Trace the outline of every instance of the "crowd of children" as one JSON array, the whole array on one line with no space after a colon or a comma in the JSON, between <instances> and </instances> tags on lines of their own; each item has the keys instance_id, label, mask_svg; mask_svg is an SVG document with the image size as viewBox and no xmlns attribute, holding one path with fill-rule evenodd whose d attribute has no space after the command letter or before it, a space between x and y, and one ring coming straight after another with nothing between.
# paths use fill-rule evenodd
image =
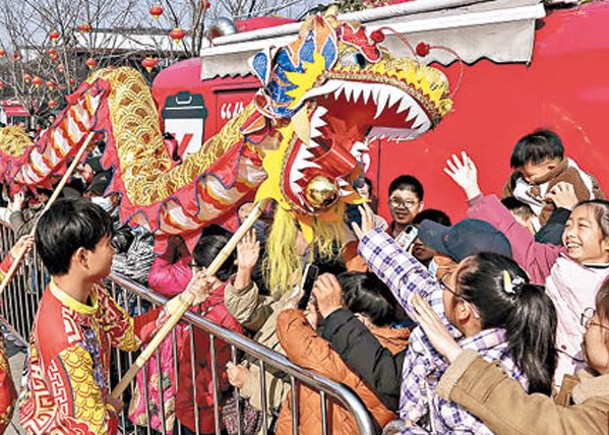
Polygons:
<instances>
[{"instance_id":1,"label":"crowd of children","mask_svg":"<svg viewBox=\"0 0 609 435\"><path fill-rule=\"evenodd\" d=\"M366 404L378 433L609 434L609 205L595 178L566 156L559 136L546 129L524 136L515 146L510 162L512 169L501 198L481 193L475 162L465 153L449 157L443 172L463 190L468 204L467 218L451 226L450 211L424 209L424 187L414 175L400 175L388 187L389 224L375 213L377 201L370 180L359 180L354 187L371 201L355 210L361 216L351 221L350 250L337 248L333 257L320 259L301 236L297 248L305 263L315 264L319 271L309 303L301 305L300 277L294 277L295 291L278 297L265 286L265 231L272 223L272 215L261 218L214 277L205 271L232 235L219 225L205 228L192 254L180 238L171 238L166 252L154 258L151 234L125 229L115 218L119 201L102 196L108 173L81 170L83 198L62 198L40 217L37 213L40 204L17 195L0 216L9 223L36 227L35 245L50 279L39 306L30 341L24 385L18 405L21 425L30 433L116 433L123 403L111 396L109 347L136 351L165 320L172 307L137 311L128 299L116 302L102 284L113 268L165 296L192 293L195 313L280 353L302 367L349 386ZM132 423L159 433L236 433L235 408L241 409L243 433L256 434L266 423L269 433L320 433L324 421L332 434L356 434L355 418L337 402L329 406L327 419L322 415L319 393L270 368L265 372L249 357L234 364L230 346L218 339L215 344L216 367L212 367L208 334L181 324L177 326L179 352L174 354L167 340L148 366L165 387L139 376L127 411ZM0 432L10 419L16 396L4 355L0 351ZM35 241L26 235L16 245L0 266L4 274L18 250L30 249ZM248 202L238 211L241 222L252 208ZM215 401L221 412L221 428L216 428ZM30 206L31 218L23 219Z\"/></svg>"}]
</instances>

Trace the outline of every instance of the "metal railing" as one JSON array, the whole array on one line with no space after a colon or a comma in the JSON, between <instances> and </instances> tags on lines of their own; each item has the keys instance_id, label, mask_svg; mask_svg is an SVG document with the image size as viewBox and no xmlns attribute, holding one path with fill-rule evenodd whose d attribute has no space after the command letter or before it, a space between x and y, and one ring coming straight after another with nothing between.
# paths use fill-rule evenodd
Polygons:
<instances>
[{"instance_id":1,"label":"metal railing","mask_svg":"<svg viewBox=\"0 0 609 435\"><path fill-rule=\"evenodd\" d=\"M270 399L267 395L266 374L269 369L274 373L281 373L282 381L288 383L292 392L291 403L292 433L297 435L300 401L297 386L300 384L320 393L321 433L329 434L332 404L339 404L352 414L360 434L367 435L374 433L375 429L368 411L358 396L348 387L295 365L285 357L240 334L217 325L192 312L186 312L183 321L183 327L189 330L192 389L189 396L193 401L195 423L193 433L200 434L199 407L197 401L196 354L207 349L196 349L193 330L197 330L207 335L209 340L208 358L210 358L213 390L213 425L215 434L220 434L223 428L221 420L221 400L233 396L236 412L237 434L249 435L242 426L243 406L238 390L220 391L219 376L224 368L217 366L218 346L230 346L230 361L237 364L239 351L246 355L251 364L256 364L260 372L259 380L261 409L266 410ZM166 388L173 388L174 394L178 391L181 380L179 376L180 349L176 330L167 340L171 341L172 366L174 375L170 386L164 382L161 365L163 361L167 364L167 355L164 361L159 349L156 353L156 359L148 362L143 370L140 380L132 383L125 396L128 400L138 394L135 389L143 389L146 427L136 426L129 420L127 409L119 415L122 434L143 433L150 434L170 432L171 405L165 399ZM5 291L0 309L1 320L25 343L28 338L38 304L48 280L39 258L33 254L28 256ZM115 274L109 277L107 287L116 301L125 301L124 309L142 313L148 305L151 309L165 303L167 299L144 287ZM123 352L113 348L109 385L115 385L137 357L137 353ZM1 251L4 256L14 242L12 230L0 224ZM273 433L270 428L272 416L263 411L260 416L262 420L261 434ZM151 390L158 392L158 406L149 406ZM150 425L153 415L158 419L155 432ZM177 426L175 433L182 434L182 429L176 418L174 422ZM156 376L150 376L151 364L155 364ZM143 385L134 385L143 380Z\"/></svg>"}]
</instances>

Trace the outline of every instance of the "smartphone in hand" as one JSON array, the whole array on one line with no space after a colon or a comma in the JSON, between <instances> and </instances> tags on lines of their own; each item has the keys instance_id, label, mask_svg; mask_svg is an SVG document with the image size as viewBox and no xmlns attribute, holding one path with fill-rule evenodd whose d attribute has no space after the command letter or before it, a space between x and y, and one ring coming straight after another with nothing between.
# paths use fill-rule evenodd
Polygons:
<instances>
[{"instance_id":1,"label":"smartphone in hand","mask_svg":"<svg viewBox=\"0 0 609 435\"><path fill-rule=\"evenodd\" d=\"M398 243L403 250L407 250L412 244L418 236L418 231L416 227L412 225L408 225L395 239L396 243Z\"/></svg>"},{"instance_id":2,"label":"smartphone in hand","mask_svg":"<svg viewBox=\"0 0 609 435\"><path fill-rule=\"evenodd\" d=\"M314 284L318 276L319 272L319 268L316 266L311 264L307 264L302 279L300 287L303 293L303 295L300 300L298 304L298 310L305 310L309 302Z\"/></svg>"}]
</instances>

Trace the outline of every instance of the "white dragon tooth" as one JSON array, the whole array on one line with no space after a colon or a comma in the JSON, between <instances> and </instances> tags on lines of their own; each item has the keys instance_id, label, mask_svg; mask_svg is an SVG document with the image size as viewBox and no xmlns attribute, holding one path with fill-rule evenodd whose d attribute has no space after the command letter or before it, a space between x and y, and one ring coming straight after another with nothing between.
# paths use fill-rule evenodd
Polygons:
<instances>
[{"instance_id":1,"label":"white dragon tooth","mask_svg":"<svg viewBox=\"0 0 609 435\"><path fill-rule=\"evenodd\" d=\"M308 145L309 148L315 148L319 146L319 144L313 140L311 139Z\"/></svg>"},{"instance_id":2,"label":"white dragon tooth","mask_svg":"<svg viewBox=\"0 0 609 435\"><path fill-rule=\"evenodd\" d=\"M387 103L389 96L385 89L381 88L378 98L377 109L375 115L373 119L377 119L383 112Z\"/></svg>"},{"instance_id":3,"label":"white dragon tooth","mask_svg":"<svg viewBox=\"0 0 609 435\"><path fill-rule=\"evenodd\" d=\"M397 109L396 112L398 114L404 111L412 106L412 102L408 96L403 96Z\"/></svg>"},{"instance_id":4,"label":"white dragon tooth","mask_svg":"<svg viewBox=\"0 0 609 435\"><path fill-rule=\"evenodd\" d=\"M378 101L380 92L381 92L380 85L371 85L372 89L371 91L374 103L377 105L378 105Z\"/></svg>"},{"instance_id":5,"label":"white dragon tooth","mask_svg":"<svg viewBox=\"0 0 609 435\"><path fill-rule=\"evenodd\" d=\"M338 184L340 187L347 186L350 184L342 178L340 177L338 177L337 180Z\"/></svg>"},{"instance_id":6,"label":"white dragon tooth","mask_svg":"<svg viewBox=\"0 0 609 435\"><path fill-rule=\"evenodd\" d=\"M364 104L367 104L372 93L372 89L367 85L363 85L362 88L362 96Z\"/></svg>"},{"instance_id":7,"label":"white dragon tooth","mask_svg":"<svg viewBox=\"0 0 609 435\"><path fill-rule=\"evenodd\" d=\"M353 103L356 103L358 100L362 92L362 88L359 86L355 86L353 89Z\"/></svg>"},{"instance_id":8,"label":"white dragon tooth","mask_svg":"<svg viewBox=\"0 0 609 435\"><path fill-rule=\"evenodd\" d=\"M297 169L298 168L293 167L290 173L290 181L293 185L295 183L304 177L304 173L303 173Z\"/></svg>"},{"instance_id":9,"label":"white dragon tooth","mask_svg":"<svg viewBox=\"0 0 609 435\"><path fill-rule=\"evenodd\" d=\"M298 194L302 193L302 189L298 184L294 183L290 183L292 191L296 194Z\"/></svg>"},{"instance_id":10,"label":"white dragon tooth","mask_svg":"<svg viewBox=\"0 0 609 435\"><path fill-rule=\"evenodd\" d=\"M298 170L302 171L309 168L316 169L321 169L321 166L315 163L308 160L303 160L294 164L298 164L297 165Z\"/></svg>"},{"instance_id":11,"label":"white dragon tooth","mask_svg":"<svg viewBox=\"0 0 609 435\"><path fill-rule=\"evenodd\" d=\"M394 89L391 89L389 96L389 100L388 103L387 108L389 108L396 104L397 102L401 100L402 94L402 92Z\"/></svg>"},{"instance_id":12,"label":"white dragon tooth","mask_svg":"<svg viewBox=\"0 0 609 435\"><path fill-rule=\"evenodd\" d=\"M336 101L340 96L340 95L344 88L342 85L341 87L340 87L334 91L334 97Z\"/></svg>"},{"instance_id":13,"label":"white dragon tooth","mask_svg":"<svg viewBox=\"0 0 609 435\"><path fill-rule=\"evenodd\" d=\"M339 192L340 196L348 196L352 194L352 193L353 192L349 191L343 189L340 189Z\"/></svg>"},{"instance_id":14,"label":"white dragon tooth","mask_svg":"<svg viewBox=\"0 0 609 435\"><path fill-rule=\"evenodd\" d=\"M345 85L345 97L348 103L349 103L353 93L353 88L349 85Z\"/></svg>"},{"instance_id":15,"label":"white dragon tooth","mask_svg":"<svg viewBox=\"0 0 609 435\"><path fill-rule=\"evenodd\" d=\"M299 158L304 160L308 160L313 157L314 157L314 154L310 152L307 148L308 147L301 147L301 148L298 153L296 158L298 159Z\"/></svg>"},{"instance_id":16,"label":"white dragon tooth","mask_svg":"<svg viewBox=\"0 0 609 435\"><path fill-rule=\"evenodd\" d=\"M328 109L322 106L318 106L315 112L320 119L328 113Z\"/></svg>"}]
</instances>

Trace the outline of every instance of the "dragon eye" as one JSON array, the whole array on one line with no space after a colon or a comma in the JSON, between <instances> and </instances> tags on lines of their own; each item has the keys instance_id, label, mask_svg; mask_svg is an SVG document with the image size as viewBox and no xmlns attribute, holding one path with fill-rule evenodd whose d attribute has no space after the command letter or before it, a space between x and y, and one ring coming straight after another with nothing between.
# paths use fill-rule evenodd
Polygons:
<instances>
[{"instance_id":1,"label":"dragon eye","mask_svg":"<svg viewBox=\"0 0 609 435\"><path fill-rule=\"evenodd\" d=\"M363 69L366 66L367 62L364 56L360 53L356 53L355 56L355 60L358 66Z\"/></svg>"}]
</instances>

